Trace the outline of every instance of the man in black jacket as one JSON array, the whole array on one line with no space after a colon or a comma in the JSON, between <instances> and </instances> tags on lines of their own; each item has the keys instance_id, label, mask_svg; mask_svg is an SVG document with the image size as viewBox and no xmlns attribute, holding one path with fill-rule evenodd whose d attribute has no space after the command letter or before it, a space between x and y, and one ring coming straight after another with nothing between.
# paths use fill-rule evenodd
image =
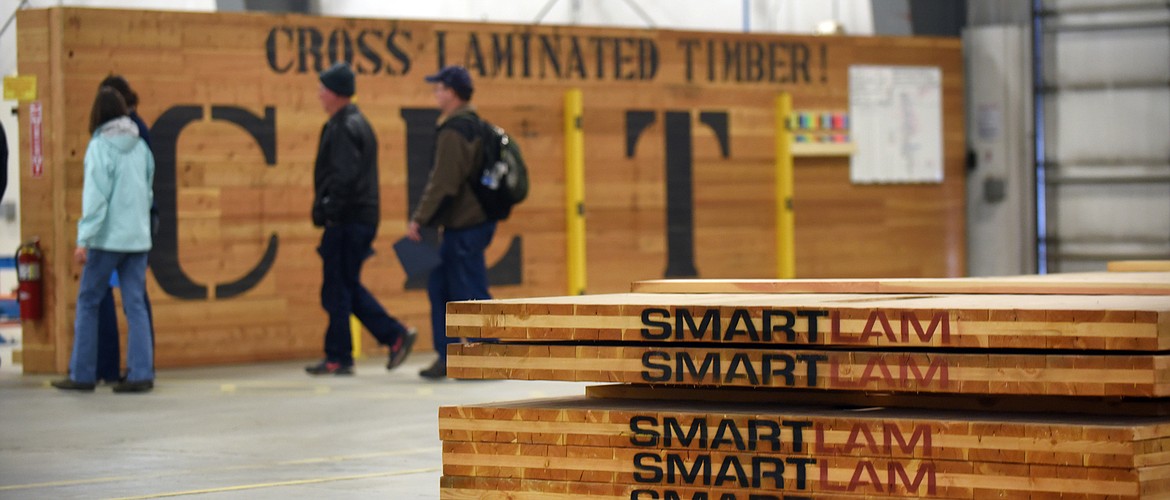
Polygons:
<instances>
[{"instance_id":1,"label":"man in black jacket","mask_svg":"<svg viewBox=\"0 0 1170 500\"><path fill-rule=\"evenodd\" d=\"M319 98L329 118L322 130L314 170L315 197L312 209L313 224L325 228L318 251L323 261L322 305L330 317L324 340L325 360L305 368L312 375L351 375L353 371L352 342L349 317L352 313L375 336L379 343L391 347L387 369L394 369L405 361L414 343L417 333L390 316L360 282L361 265L373 252L371 247L380 219L380 211L376 137L368 122L351 100L355 90L355 76L348 64L338 63L320 74Z\"/></svg>"}]
</instances>

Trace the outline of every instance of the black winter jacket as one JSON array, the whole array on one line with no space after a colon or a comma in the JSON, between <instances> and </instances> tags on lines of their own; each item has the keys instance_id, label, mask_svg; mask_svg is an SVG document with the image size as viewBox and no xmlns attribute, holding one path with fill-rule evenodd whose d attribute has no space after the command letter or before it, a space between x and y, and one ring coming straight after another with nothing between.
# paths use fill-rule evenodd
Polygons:
<instances>
[{"instance_id":1,"label":"black winter jacket","mask_svg":"<svg viewBox=\"0 0 1170 500\"><path fill-rule=\"evenodd\" d=\"M314 172L315 196L312 211L313 225L319 226L347 223L360 223L376 225L380 222L378 169L377 164L377 140L371 127L355 105L349 104L334 114L322 128Z\"/></svg>"}]
</instances>

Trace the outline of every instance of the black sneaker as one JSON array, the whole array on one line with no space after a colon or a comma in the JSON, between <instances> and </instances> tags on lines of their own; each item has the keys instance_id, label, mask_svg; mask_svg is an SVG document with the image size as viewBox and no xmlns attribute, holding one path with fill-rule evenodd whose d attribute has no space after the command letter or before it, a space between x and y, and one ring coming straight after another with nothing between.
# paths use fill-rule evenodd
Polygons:
<instances>
[{"instance_id":1,"label":"black sneaker","mask_svg":"<svg viewBox=\"0 0 1170 500\"><path fill-rule=\"evenodd\" d=\"M396 346L392 346L389 355L387 366L387 370L392 370L403 364L408 357L417 338L417 329L413 328L408 328L403 336L399 338L399 341Z\"/></svg>"},{"instance_id":2,"label":"black sneaker","mask_svg":"<svg viewBox=\"0 0 1170 500\"><path fill-rule=\"evenodd\" d=\"M305 367L305 371L309 374L314 375L353 375L354 373L352 365L343 365L338 362L323 361L318 364Z\"/></svg>"},{"instance_id":3,"label":"black sneaker","mask_svg":"<svg viewBox=\"0 0 1170 500\"><path fill-rule=\"evenodd\" d=\"M95 388L96 383L80 383L68 378L51 382L52 386L58 389L65 390L82 391L93 392Z\"/></svg>"},{"instance_id":4,"label":"black sneaker","mask_svg":"<svg viewBox=\"0 0 1170 500\"><path fill-rule=\"evenodd\" d=\"M445 379L447 376L447 368L444 360L436 360L432 366L419 372L421 377L433 380Z\"/></svg>"},{"instance_id":5,"label":"black sneaker","mask_svg":"<svg viewBox=\"0 0 1170 500\"><path fill-rule=\"evenodd\" d=\"M129 381L124 380L116 384L112 389L114 393L141 393L150 392L153 388L153 380Z\"/></svg>"}]
</instances>

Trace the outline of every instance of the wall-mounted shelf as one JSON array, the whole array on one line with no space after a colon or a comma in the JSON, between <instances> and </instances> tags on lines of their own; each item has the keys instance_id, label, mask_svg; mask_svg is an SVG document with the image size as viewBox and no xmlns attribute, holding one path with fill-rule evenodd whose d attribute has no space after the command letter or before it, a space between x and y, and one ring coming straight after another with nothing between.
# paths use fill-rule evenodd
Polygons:
<instances>
[{"instance_id":1,"label":"wall-mounted shelf","mask_svg":"<svg viewBox=\"0 0 1170 500\"><path fill-rule=\"evenodd\" d=\"M850 156L855 152L856 148L855 144L851 143L806 143L794 142L791 146L791 154L796 157L816 157L839 156Z\"/></svg>"},{"instance_id":2,"label":"wall-mounted shelf","mask_svg":"<svg viewBox=\"0 0 1170 500\"><path fill-rule=\"evenodd\" d=\"M851 156L857 147L850 141L848 112L839 110L802 110L788 114L786 122L788 128L792 134L791 154L796 157L823 156Z\"/></svg>"}]
</instances>

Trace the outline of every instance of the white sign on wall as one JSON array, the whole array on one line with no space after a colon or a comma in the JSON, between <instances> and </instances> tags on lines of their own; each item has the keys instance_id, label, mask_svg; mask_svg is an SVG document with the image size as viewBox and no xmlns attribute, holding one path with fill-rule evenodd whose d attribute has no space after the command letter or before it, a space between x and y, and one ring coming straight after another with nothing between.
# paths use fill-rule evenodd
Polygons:
<instances>
[{"instance_id":1,"label":"white sign on wall","mask_svg":"<svg viewBox=\"0 0 1170 500\"><path fill-rule=\"evenodd\" d=\"M40 101L35 101L30 104L30 120L31 176L34 178L40 178L43 174L43 164L42 131L43 109L42 105Z\"/></svg>"},{"instance_id":2,"label":"white sign on wall","mask_svg":"<svg viewBox=\"0 0 1170 500\"><path fill-rule=\"evenodd\" d=\"M941 70L936 67L877 66L859 66L849 67L849 87L851 134L856 150L851 159L850 177L853 183L940 183L943 179L942 146Z\"/></svg>"}]
</instances>

